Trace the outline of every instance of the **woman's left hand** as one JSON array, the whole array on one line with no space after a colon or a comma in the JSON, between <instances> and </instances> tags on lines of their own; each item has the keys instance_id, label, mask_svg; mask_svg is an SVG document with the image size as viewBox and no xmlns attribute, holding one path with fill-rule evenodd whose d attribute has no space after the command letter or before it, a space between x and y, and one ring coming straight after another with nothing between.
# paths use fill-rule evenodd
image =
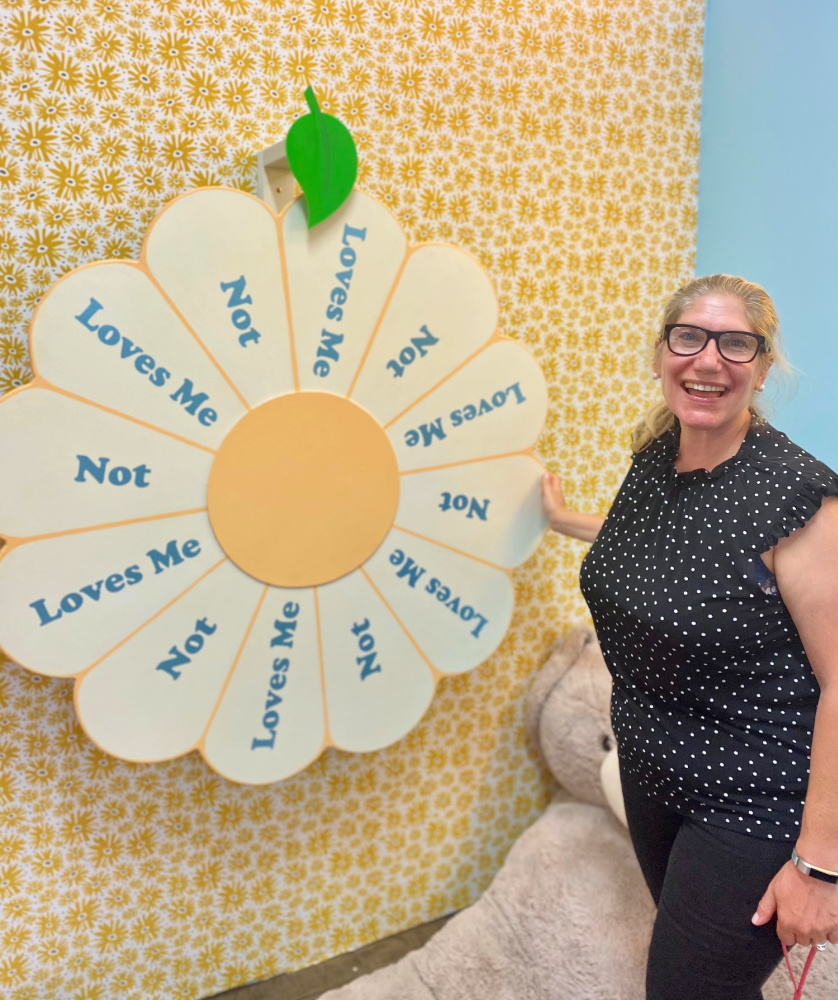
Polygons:
<instances>
[{"instance_id":1,"label":"woman's left hand","mask_svg":"<svg viewBox=\"0 0 838 1000\"><path fill-rule=\"evenodd\" d=\"M797 943L805 946L827 943L838 944L838 886L803 874L789 860L772 880L758 905L752 923L759 925L768 923L776 912L778 937L787 947Z\"/></svg>"}]
</instances>

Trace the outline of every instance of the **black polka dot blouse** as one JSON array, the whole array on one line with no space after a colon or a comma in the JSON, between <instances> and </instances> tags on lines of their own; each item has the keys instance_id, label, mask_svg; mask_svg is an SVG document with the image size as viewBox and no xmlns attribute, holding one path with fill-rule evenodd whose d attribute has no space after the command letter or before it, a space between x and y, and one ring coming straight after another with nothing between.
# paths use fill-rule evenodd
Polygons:
<instances>
[{"instance_id":1,"label":"black polka dot blouse","mask_svg":"<svg viewBox=\"0 0 838 1000\"><path fill-rule=\"evenodd\" d=\"M761 838L796 840L807 786L812 733L819 688L794 624L760 555L814 515L825 496L838 496L838 476L763 420L755 418L737 455L710 471L675 472L679 429L668 431L635 457L603 527L581 566L581 584L613 682L612 719L624 771L654 800L681 814Z\"/></svg>"}]
</instances>

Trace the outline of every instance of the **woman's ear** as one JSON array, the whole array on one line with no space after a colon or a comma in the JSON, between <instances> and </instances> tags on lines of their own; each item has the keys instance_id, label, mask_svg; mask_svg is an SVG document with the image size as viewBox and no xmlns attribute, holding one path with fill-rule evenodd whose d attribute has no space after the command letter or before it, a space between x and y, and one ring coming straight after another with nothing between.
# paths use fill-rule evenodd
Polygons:
<instances>
[{"instance_id":1,"label":"woman's ear","mask_svg":"<svg viewBox=\"0 0 838 1000\"><path fill-rule=\"evenodd\" d=\"M763 391L765 383L770 372L771 367L773 364L773 357L770 355L762 355L762 366L761 377L759 383L756 387L756 391Z\"/></svg>"}]
</instances>

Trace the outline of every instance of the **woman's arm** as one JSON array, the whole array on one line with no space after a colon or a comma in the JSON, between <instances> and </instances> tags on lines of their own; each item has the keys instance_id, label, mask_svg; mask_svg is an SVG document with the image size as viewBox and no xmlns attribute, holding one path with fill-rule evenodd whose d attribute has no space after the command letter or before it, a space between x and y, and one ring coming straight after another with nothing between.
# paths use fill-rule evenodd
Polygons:
<instances>
[{"instance_id":1,"label":"woman's arm","mask_svg":"<svg viewBox=\"0 0 838 1000\"><path fill-rule=\"evenodd\" d=\"M588 542L594 542L606 518L599 515L582 513L571 510L566 506L559 477L546 472L542 478L542 505L550 527L557 532Z\"/></svg>"},{"instance_id":2,"label":"woman's arm","mask_svg":"<svg viewBox=\"0 0 838 1000\"><path fill-rule=\"evenodd\" d=\"M808 790L797 849L801 858L816 867L838 872L838 499L828 498L806 525L779 542L774 551L774 569L780 593L794 621L820 688L812 747ZM838 887L802 874L789 862L779 871L759 905L756 923L767 923L776 908L778 936L787 944L838 942Z\"/></svg>"}]
</instances>

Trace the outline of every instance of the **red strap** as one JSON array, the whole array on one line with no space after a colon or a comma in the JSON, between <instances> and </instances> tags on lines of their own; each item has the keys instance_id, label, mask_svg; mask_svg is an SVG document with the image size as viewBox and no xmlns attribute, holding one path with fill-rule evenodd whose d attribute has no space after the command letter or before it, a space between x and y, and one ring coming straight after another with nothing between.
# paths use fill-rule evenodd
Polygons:
<instances>
[{"instance_id":1,"label":"red strap","mask_svg":"<svg viewBox=\"0 0 838 1000\"><path fill-rule=\"evenodd\" d=\"M801 973L799 982L796 981L789 960L787 947L784 943L782 946L785 961L788 972L795 990L793 1000L802 1000L803 987L811 965L817 952L816 947L812 946Z\"/></svg>"}]
</instances>

